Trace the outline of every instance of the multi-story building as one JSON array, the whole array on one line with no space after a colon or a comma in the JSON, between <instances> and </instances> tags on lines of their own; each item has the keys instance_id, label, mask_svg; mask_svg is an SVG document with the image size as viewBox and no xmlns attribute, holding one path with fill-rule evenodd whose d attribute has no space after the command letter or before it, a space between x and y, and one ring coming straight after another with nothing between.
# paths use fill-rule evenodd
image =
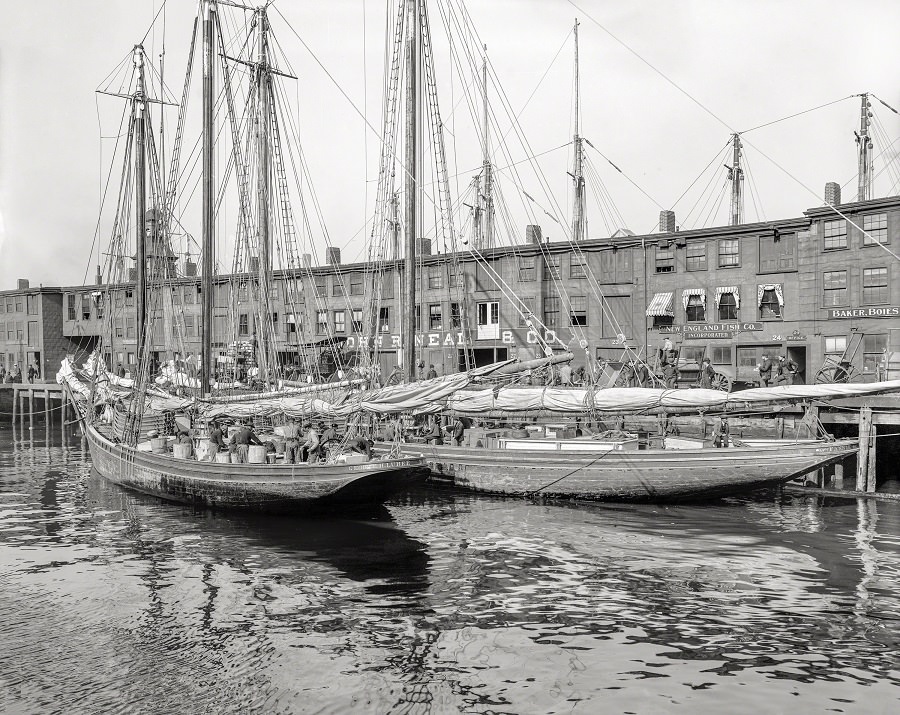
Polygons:
<instances>
[{"instance_id":1,"label":"multi-story building","mask_svg":"<svg viewBox=\"0 0 900 715\"><path fill-rule=\"evenodd\" d=\"M20 279L16 290L0 291L0 362L9 372L16 364L20 367L24 381L29 364L37 366L42 377L55 374L61 359L68 353L75 352L79 347L76 341L64 336L62 326L63 289L46 287L30 288L28 280Z\"/></svg>"},{"instance_id":2,"label":"multi-story building","mask_svg":"<svg viewBox=\"0 0 900 715\"><path fill-rule=\"evenodd\" d=\"M837 197L839 214L827 204L791 219L693 230L677 230L672 215L662 216L660 233L638 236L622 230L614 237L571 243L542 241L538 227L529 227L522 244L488 250L478 260L469 253L422 255L417 280L417 342L420 360L445 374L463 367L466 350L478 365L510 357L530 358L542 355L546 346L575 353L575 363L622 359L625 345L651 358L666 338L687 356L709 355L716 369L738 381L753 382L762 354L791 356L810 382L821 367L844 356L863 379L874 379L883 352L900 350L900 263L894 255L900 242L900 196L841 205ZM341 265L338 250L329 248L327 265L276 273L270 302L276 350L282 362L293 363L299 352L315 350L316 343L339 342L346 353L373 350L386 373L398 362L403 342L401 327L402 262L388 262L379 268L381 301L372 317L371 265ZM48 309L57 306L64 345L91 350L102 336L108 363L134 364L135 329L133 285L121 284L102 291L96 286L40 291ZM161 360L174 350L200 352L200 280L191 276L165 282L172 299L154 317L153 348ZM247 274L217 277L214 313L214 350L224 352L230 340L251 341L260 328ZM37 351L46 362L46 350L27 341L25 310L7 321L7 336L24 358ZM7 305L25 305L29 290L2 293ZM377 318L375 338L363 338L366 316Z\"/></svg>"}]
</instances>

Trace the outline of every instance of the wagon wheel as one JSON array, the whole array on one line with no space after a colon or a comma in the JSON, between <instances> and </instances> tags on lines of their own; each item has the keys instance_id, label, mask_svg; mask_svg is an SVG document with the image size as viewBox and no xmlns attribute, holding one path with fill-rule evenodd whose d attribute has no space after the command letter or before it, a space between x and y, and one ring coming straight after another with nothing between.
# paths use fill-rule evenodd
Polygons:
<instances>
[{"instance_id":1,"label":"wagon wheel","mask_svg":"<svg viewBox=\"0 0 900 715\"><path fill-rule=\"evenodd\" d=\"M820 384L845 383L856 381L858 376L855 370L852 366L845 367L829 365L819 369L815 377L815 383Z\"/></svg>"},{"instance_id":2,"label":"wagon wheel","mask_svg":"<svg viewBox=\"0 0 900 715\"><path fill-rule=\"evenodd\" d=\"M711 380L711 388L714 389L723 391L727 393L731 391L732 383L729 377L720 373L716 373Z\"/></svg>"}]
</instances>

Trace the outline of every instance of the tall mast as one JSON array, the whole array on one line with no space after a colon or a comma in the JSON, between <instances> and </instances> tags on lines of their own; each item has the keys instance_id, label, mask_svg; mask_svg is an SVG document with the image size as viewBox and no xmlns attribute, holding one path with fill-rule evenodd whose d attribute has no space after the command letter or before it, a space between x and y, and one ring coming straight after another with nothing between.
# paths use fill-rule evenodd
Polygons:
<instances>
[{"instance_id":1,"label":"tall mast","mask_svg":"<svg viewBox=\"0 0 900 715\"><path fill-rule=\"evenodd\" d=\"M481 220L479 249L494 248L493 231L492 167L490 157L488 89L487 46L484 44L484 55L482 72L483 92L483 121L484 143L483 168L483 191L481 196L482 208L480 215Z\"/></svg>"},{"instance_id":2,"label":"tall mast","mask_svg":"<svg viewBox=\"0 0 900 715\"><path fill-rule=\"evenodd\" d=\"M417 181L417 102L419 43L419 0L407 0L406 7L407 20L406 33L406 108L405 153L405 234L406 246L404 267L405 287L405 308L403 337L404 351L403 365L406 381L411 382L416 380L415 351L416 322L415 317L416 293L416 277Z\"/></svg>"},{"instance_id":3,"label":"tall mast","mask_svg":"<svg viewBox=\"0 0 900 715\"><path fill-rule=\"evenodd\" d=\"M137 85L133 100L133 110L135 135L135 170L136 258L135 304L136 312L136 353L139 363L144 354L147 311L146 307L147 279L146 194L146 149L145 118L147 107L145 89L144 62L144 51L142 45L135 45L133 52L133 59L137 76Z\"/></svg>"},{"instance_id":4,"label":"tall mast","mask_svg":"<svg viewBox=\"0 0 900 715\"><path fill-rule=\"evenodd\" d=\"M861 95L860 126L859 132L856 136L858 147L858 186L857 201L873 199L873 144L869 135L869 126L871 122L870 103L868 99L868 92Z\"/></svg>"},{"instance_id":5,"label":"tall mast","mask_svg":"<svg viewBox=\"0 0 900 715\"><path fill-rule=\"evenodd\" d=\"M272 261L270 241L268 208L269 204L269 89L270 75L268 71L267 42L267 18L265 8L256 9L258 28L257 62L256 69L257 113L256 119L258 162L257 206L259 261L258 270L259 300L259 324L258 331L261 377L266 382L269 377L269 343L268 322L271 318L270 313L270 278L272 270Z\"/></svg>"},{"instance_id":6,"label":"tall mast","mask_svg":"<svg viewBox=\"0 0 900 715\"><path fill-rule=\"evenodd\" d=\"M213 117L214 103L215 17L216 7L215 0L204 0L205 9L203 24L203 83L202 194L203 271L201 296L202 300L201 393L205 395L209 394L212 374L212 337L213 278L215 266L214 223L214 207L215 197L213 187L214 155L214 134Z\"/></svg>"},{"instance_id":7,"label":"tall mast","mask_svg":"<svg viewBox=\"0 0 900 715\"><path fill-rule=\"evenodd\" d=\"M732 135L733 153L732 165L730 167L726 166L732 186L730 208L730 221L729 225L741 225L743 218L743 195L742 190L743 186L744 174L741 164L741 153L742 145L739 132Z\"/></svg>"},{"instance_id":8,"label":"tall mast","mask_svg":"<svg viewBox=\"0 0 900 715\"><path fill-rule=\"evenodd\" d=\"M585 238L586 228L586 221L584 208L585 198L585 181L583 173L583 140L580 134L580 79L578 33L579 22L576 18L574 29L575 51L575 82L574 135L573 139L574 153L574 159L572 176L574 185L573 208L573 220L572 227L573 241L580 241Z\"/></svg>"}]
</instances>

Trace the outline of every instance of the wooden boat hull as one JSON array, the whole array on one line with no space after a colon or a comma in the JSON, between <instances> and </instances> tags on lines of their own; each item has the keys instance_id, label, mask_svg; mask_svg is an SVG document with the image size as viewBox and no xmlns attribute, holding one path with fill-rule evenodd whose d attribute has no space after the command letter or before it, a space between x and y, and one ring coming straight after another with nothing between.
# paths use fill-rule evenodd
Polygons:
<instances>
[{"instance_id":1,"label":"wooden boat hull","mask_svg":"<svg viewBox=\"0 0 900 715\"><path fill-rule=\"evenodd\" d=\"M379 503L392 494L424 479L428 472L421 457L404 457L397 459L379 459L362 463L326 465L304 465L224 464L174 458L170 455L145 452L110 441L93 426L86 426L85 431L94 468L103 476L119 485L168 500L209 508L272 512L294 512L339 505L369 505Z\"/></svg>"},{"instance_id":2,"label":"wooden boat hull","mask_svg":"<svg viewBox=\"0 0 900 715\"><path fill-rule=\"evenodd\" d=\"M511 495L539 495L549 497L617 501L663 501L714 497L778 484L853 455L858 449L857 440L838 440L831 442L798 443L746 448L617 451L578 452L531 450L504 450L470 447L420 445L408 446L405 453L424 457L431 471L430 482L475 491Z\"/></svg>"}]
</instances>

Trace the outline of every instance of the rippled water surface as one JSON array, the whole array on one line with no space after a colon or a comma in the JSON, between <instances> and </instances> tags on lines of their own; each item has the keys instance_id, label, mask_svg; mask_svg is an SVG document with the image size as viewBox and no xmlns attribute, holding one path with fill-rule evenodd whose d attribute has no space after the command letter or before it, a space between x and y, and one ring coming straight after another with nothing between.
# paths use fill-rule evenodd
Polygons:
<instances>
[{"instance_id":1,"label":"rippled water surface","mask_svg":"<svg viewBox=\"0 0 900 715\"><path fill-rule=\"evenodd\" d=\"M683 506L549 505L424 490L400 496L369 517L350 520L257 517L200 512L125 491L94 474L78 440L40 429L32 439L5 426L0 435L0 711L32 713L263 713L322 712L632 713L900 713L900 504L766 493L708 504Z\"/></svg>"}]
</instances>

